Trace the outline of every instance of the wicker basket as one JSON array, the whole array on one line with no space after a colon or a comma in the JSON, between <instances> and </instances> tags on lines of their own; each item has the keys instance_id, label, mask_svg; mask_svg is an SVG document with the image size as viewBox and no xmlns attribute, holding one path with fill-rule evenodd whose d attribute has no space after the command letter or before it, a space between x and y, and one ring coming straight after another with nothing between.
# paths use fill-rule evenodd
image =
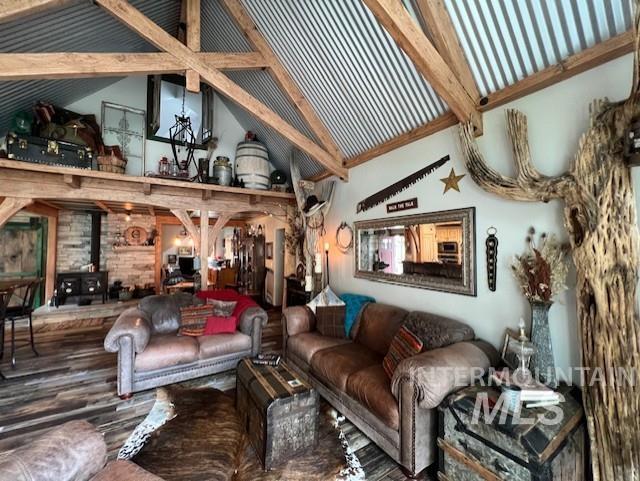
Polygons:
<instances>
[{"instance_id":1,"label":"wicker basket","mask_svg":"<svg viewBox=\"0 0 640 481\"><path fill-rule=\"evenodd\" d=\"M103 155L98 155L97 157L98 167L99 171L124 174L126 166L126 161L119 158L114 155L109 155L105 154Z\"/></svg>"}]
</instances>

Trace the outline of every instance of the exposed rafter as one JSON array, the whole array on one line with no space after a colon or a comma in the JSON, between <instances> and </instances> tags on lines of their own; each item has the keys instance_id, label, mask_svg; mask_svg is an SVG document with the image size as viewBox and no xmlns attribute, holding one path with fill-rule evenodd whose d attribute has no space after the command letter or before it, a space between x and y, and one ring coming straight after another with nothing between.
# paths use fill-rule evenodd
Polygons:
<instances>
[{"instance_id":1,"label":"exposed rafter","mask_svg":"<svg viewBox=\"0 0 640 481\"><path fill-rule=\"evenodd\" d=\"M272 127L284 137L301 150L305 152L343 180L348 178L348 170L342 166L340 161L302 134L276 113L232 81L219 70L210 66L184 45L124 0L96 0L96 2L115 17L135 31L152 44L182 60L187 68L196 71L202 79L213 87L220 93L237 103L261 121Z\"/></svg>"},{"instance_id":2,"label":"exposed rafter","mask_svg":"<svg viewBox=\"0 0 640 481\"><path fill-rule=\"evenodd\" d=\"M65 78L106 77L134 75L143 75L177 73L185 73L184 63L169 53L0 53L0 80L60 79ZM198 57L209 66L222 70L262 69L268 65L261 53L250 53L197 53Z\"/></svg>"},{"instance_id":3,"label":"exposed rafter","mask_svg":"<svg viewBox=\"0 0 640 481\"><path fill-rule=\"evenodd\" d=\"M478 132L482 131L482 123L481 114L477 111L475 99L464 87L458 78L399 0L363 0L383 27L412 61L417 69L432 86L439 96L443 98L460 121L471 121Z\"/></svg>"},{"instance_id":4,"label":"exposed rafter","mask_svg":"<svg viewBox=\"0 0 640 481\"><path fill-rule=\"evenodd\" d=\"M18 19L22 17L44 11L48 9L62 7L67 5L73 3L73 0L2 0L0 3L0 23Z\"/></svg>"},{"instance_id":5,"label":"exposed rafter","mask_svg":"<svg viewBox=\"0 0 640 481\"><path fill-rule=\"evenodd\" d=\"M416 0L415 3L426 28L430 34L433 44L443 59L449 66L474 101L479 101L480 95L473 74L465 57L464 52L459 42L457 34L445 5L444 0Z\"/></svg>"},{"instance_id":6,"label":"exposed rafter","mask_svg":"<svg viewBox=\"0 0 640 481\"><path fill-rule=\"evenodd\" d=\"M342 153L326 127L289 73L259 30L242 4L236 0L222 0L222 3L240 28L254 49L261 53L268 62L270 71L281 88L289 97L296 108L327 151L342 162Z\"/></svg>"},{"instance_id":7,"label":"exposed rafter","mask_svg":"<svg viewBox=\"0 0 640 481\"><path fill-rule=\"evenodd\" d=\"M185 43L189 49L195 52L200 52L201 48L201 8L200 0L182 0L182 4L184 11L184 18L186 25L186 36ZM200 75L195 71L190 69L186 71L186 89L191 92L200 92Z\"/></svg>"},{"instance_id":8,"label":"exposed rafter","mask_svg":"<svg viewBox=\"0 0 640 481\"><path fill-rule=\"evenodd\" d=\"M8 196L4 197L0 203L0 228L7 222L16 214L21 210L34 202L32 198L17 198Z\"/></svg>"}]
</instances>

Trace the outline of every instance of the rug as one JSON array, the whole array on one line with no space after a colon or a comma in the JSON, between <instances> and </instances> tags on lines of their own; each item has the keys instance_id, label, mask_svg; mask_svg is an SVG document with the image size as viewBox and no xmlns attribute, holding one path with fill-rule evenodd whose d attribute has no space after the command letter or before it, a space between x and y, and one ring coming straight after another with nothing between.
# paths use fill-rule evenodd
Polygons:
<instances>
[{"instance_id":1,"label":"rug","mask_svg":"<svg viewBox=\"0 0 640 481\"><path fill-rule=\"evenodd\" d=\"M120 450L118 457L122 459L130 459L148 471L168 481L363 481L365 477L358 458L350 448L339 424L345 420L334 410L323 404L318 425L319 431L319 443L315 449L296 455L289 461L265 473L257 456L248 441L235 410L233 397L213 388L193 389L171 386L157 389L156 402L147 417L134 431Z\"/></svg>"}]
</instances>

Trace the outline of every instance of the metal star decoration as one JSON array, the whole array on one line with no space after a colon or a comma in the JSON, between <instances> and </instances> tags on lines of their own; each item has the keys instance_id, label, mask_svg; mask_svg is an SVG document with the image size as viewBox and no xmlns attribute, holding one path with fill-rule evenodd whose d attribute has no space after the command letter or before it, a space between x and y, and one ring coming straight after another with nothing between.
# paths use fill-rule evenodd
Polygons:
<instances>
[{"instance_id":1,"label":"metal star decoration","mask_svg":"<svg viewBox=\"0 0 640 481\"><path fill-rule=\"evenodd\" d=\"M452 168L448 177L442 178L440 179L445 185L443 194L445 194L451 189L461 192L458 184L461 179L466 176L466 174L458 175L455 174L455 170Z\"/></svg>"}]
</instances>

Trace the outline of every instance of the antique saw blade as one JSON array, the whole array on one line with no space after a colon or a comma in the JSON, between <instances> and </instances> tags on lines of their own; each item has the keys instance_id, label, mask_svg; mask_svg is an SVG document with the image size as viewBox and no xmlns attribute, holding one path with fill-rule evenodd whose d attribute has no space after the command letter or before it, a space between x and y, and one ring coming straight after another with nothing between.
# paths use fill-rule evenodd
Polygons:
<instances>
[{"instance_id":1,"label":"antique saw blade","mask_svg":"<svg viewBox=\"0 0 640 481\"><path fill-rule=\"evenodd\" d=\"M450 156L446 155L437 161L425 167L370 196L358 203L357 208L357 213L367 210L387 200L406 189L415 183L428 175L443 165L450 160Z\"/></svg>"}]
</instances>

